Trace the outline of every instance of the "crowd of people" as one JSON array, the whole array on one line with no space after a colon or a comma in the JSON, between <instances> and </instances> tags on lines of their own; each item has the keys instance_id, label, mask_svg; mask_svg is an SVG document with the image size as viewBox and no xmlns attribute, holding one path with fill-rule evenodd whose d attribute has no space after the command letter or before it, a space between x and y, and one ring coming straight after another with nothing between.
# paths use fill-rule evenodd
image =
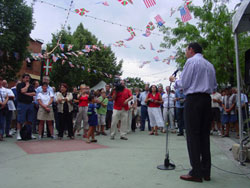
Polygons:
<instances>
[{"instance_id":1,"label":"crowd of people","mask_svg":"<svg viewBox=\"0 0 250 188\"><path fill-rule=\"evenodd\" d=\"M109 83L105 87L95 91L91 90L89 86L83 84L78 88L74 87L71 93L66 83L61 83L58 91L49 85L51 79L44 75L41 86L37 80L31 84L29 74L23 74L21 81L18 81L15 87L9 89L7 81L0 77L0 102L1 106L0 117L0 141L4 140L4 135L11 138L16 132L16 140L22 140L21 131L24 126L30 127L31 133L30 138L40 140L44 137L46 132L48 137L61 140L66 133L69 139L74 139L83 130L82 136L88 143L97 141L95 136L102 135L106 136L109 129L110 133L110 138L115 140L115 135L119 132L121 140L128 140L127 134L136 130L145 131L147 126L150 135L158 135L159 131L165 134L167 126L172 133L177 133L178 136L183 136L185 131L184 110L186 97L181 89L172 90L168 85L164 90L162 86L150 85L146 84L144 90L137 88L127 89L125 81L121 80L114 89ZM237 90L234 88L226 88L220 92L214 91L211 95L212 103L211 101L212 110L211 114L206 114L213 119L211 127L211 135L216 131L221 137L229 137L230 130L236 132L236 136L239 137L239 130L237 114ZM243 120L246 120L248 116L248 99L246 95L242 93L241 100ZM250 127L245 123L244 129L245 131ZM46 131L43 130L46 125Z\"/></svg>"}]
</instances>

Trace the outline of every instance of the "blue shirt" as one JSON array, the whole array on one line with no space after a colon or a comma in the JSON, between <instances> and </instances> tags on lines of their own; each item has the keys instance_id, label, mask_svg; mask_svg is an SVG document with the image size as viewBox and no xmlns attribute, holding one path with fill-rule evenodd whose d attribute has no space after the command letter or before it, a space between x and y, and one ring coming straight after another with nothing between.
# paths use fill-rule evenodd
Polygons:
<instances>
[{"instance_id":1,"label":"blue shirt","mask_svg":"<svg viewBox=\"0 0 250 188\"><path fill-rule=\"evenodd\" d=\"M175 93L175 97L177 98L181 98L182 102L183 100L184 99L187 97L183 94L184 93L179 90L181 89L177 89ZM183 103L179 100L177 100L176 103L176 108L184 108L184 103Z\"/></svg>"},{"instance_id":2,"label":"blue shirt","mask_svg":"<svg viewBox=\"0 0 250 188\"><path fill-rule=\"evenodd\" d=\"M186 61L184 68L180 76L180 79L175 82L175 88L177 89L182 87L185 95L196 93L204 93L211 94L217 87L217 85L215 71L214 67L210 62L203 58L203 54L197 53Z\"/></svg>"},{"instance_id":3,"label":"blue shirt","mask_svg":"<svg viewBox=\"0 0 250 188\"><path fill-rule=\"evenodd\" d=\"M141 105L147 105L145 102L145 100L149 92L144 91L144 92L141 93L140 96L139 100L141 101Z\"/></svg>"},{"instance_id":4,"label":"blue shirt","mask_svg":"<svg viewBox=\"0 0 250 188\"><path fill-rule=\"evenodd\" d=\"M113 111L113 101L108 101L107 110L109 111ZM109 99L113 97L108 97L108 99Z\"/></svg>"}]
</instances>

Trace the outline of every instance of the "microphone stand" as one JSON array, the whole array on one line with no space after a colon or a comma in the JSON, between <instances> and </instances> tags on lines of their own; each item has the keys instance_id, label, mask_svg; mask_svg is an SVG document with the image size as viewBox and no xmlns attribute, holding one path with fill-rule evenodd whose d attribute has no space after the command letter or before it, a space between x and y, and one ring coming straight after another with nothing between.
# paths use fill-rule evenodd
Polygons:
<instances>
[{"instance_id":1,"label":"microphone stand","mask_svg":"<svg viewBox=\"0 0 250 188\"><path fill-rule=\"evenodd\" d=\"M168 129L169 125L167 125L166 132L166 152L164 162L164 164L160 165L159 165L156 167L160 170L174 170L176 166L175 165L175 164L170 163L169 155L168 142L168 138L169 138L168 134L169 130ZM170 108L169 104L170 96L172 82L170 82L168 97L168 113L171 113L169 112ZM173 75L177 76L176 75L176 73L177 73L176 71ZM170 119L169 117L168 119Z\"/></svg>"}]
</instances>

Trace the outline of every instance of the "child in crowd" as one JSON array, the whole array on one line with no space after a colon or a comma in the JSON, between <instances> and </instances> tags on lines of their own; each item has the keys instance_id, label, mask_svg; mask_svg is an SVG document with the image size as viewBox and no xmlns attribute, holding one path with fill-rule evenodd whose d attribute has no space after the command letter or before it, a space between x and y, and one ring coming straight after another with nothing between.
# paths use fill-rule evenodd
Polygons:
<instances>
[{"instance_id":1,"label":"child in crowd","mask_svg":"<svg viewBox=\"0 0 250 188\"><path fill-rule=\"evenodd\" d=\"M97 142L97 140L95 138L94 131L95 133L95 128L98 124L98 119L96 111L96 103L95 105L96 100L94 95L90 95L89 98L88 115L88 120L89 128L87 136L87 140L86 142L88 143L93 142ZM92 140L89 139L91 135L92 139Z\"/></svg>"}]
</instances>

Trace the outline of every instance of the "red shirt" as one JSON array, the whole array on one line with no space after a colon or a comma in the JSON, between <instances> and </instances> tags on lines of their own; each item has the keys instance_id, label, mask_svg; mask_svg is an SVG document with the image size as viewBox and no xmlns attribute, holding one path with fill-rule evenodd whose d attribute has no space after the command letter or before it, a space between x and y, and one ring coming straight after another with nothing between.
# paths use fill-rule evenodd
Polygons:
<instances>
[{"instance_id":1,"label":"red shirt","mask_svg":"<svg viewBox=\"0 0 250 188\"><path fill-rule=\"evenodd\" d=\"M124 104L125 100L132 96L132 94L130 90L126 88L121 92L117 92L117 94L116 98L114 102L114 109L118 110L122 110L123 107L127 112L129 109L128 104ZM113 94L115 94L116 91L115 90Z\"/></svg>"},{"instance_id":2,"label":"red shirt","mask_svg":"<svg viewBox=\"0 0 250 188\"><path fill-rule=\"evenodd\" d=\"M85 97L81 96L79 99L79 107L84 107L88 106L88 95L84 96Z\"/></svg>"},{"instance_id":3,"label":"red shirt","mask_svg":"<svg viewBox=\"0 0 250 188\"><path fill-rule=\"evenodd\" d=\"M155 100L159 101L160 99L160 94L161 93L157 92L154 97L152 93L150 93L148 94L148 98L152 98L155 102ZM148 107L160 107L161 104L153 102L150 101L148 105Z\"/></svg>"}]
</instances>

